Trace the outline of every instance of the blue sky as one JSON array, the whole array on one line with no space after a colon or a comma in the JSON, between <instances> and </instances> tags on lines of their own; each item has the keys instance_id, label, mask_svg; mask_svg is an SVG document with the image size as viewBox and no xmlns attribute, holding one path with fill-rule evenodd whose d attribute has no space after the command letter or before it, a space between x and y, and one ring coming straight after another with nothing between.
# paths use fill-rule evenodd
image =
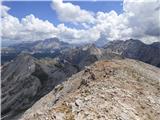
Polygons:
<instances>
[{"instance_id":1,"label":"blue sky","mask_svg":"<svg viewBox=\"0 0 160 120\"><path fill-rule=\"evenodd\" d=\"M37 1L39 2L33 1L7 1L2 4L5 5L11 8L8 13L20 19L23 18L28 15L32 14L36 17L43 20L47 20L55 25L62 23L57 17L57 15L55 11L51 8L51 1ZM71 3L75 5L77 5L81 7L81 9L84 9L90 11L95 12L95 13L99 11L104 12L111 12L109 11L114 10L119 14L121 14L123 11L123 2L121 1L101 1L97 2L85 1L68 1ZM72 24L68 23L65 25L72 27Z\"/></svg>"}]
</instances>

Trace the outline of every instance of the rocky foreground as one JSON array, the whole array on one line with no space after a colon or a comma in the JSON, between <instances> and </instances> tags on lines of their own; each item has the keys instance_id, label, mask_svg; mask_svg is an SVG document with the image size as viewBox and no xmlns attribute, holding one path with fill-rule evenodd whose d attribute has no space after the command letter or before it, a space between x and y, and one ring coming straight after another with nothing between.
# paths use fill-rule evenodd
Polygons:
<instances>
[{"instance_id":1,"label":"rocky foreground","mask_svg":"<svg viewBox=\"0 0 160 120\"><path fill-rule=\"evenodd\" d=\"M46 95L38 101L29 109L21 116L20 120L159 120L160 116L160 69L150 65L144 63L128 59L121 60L101 61L97 62L90 66L85 68L84 70L74 75L66 81L60 84L53 89L50 93Z\"/></svg>"}]
</instances>

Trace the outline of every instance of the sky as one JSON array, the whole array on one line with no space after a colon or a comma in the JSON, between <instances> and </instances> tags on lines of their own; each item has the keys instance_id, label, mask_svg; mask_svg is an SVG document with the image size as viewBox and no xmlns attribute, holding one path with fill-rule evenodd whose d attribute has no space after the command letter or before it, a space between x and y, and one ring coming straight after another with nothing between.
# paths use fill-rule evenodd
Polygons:
<instances>
[{"instance_id":1,"label":"sky","mask_svg":"<svg viewBox=\"0 0 160 120\"><path fill-rule=\"evenodd\" d=\"M2 4L5 5L11 8L11 9L8 13L12 15L18 17L16 18L21 19L28 15L32 14L36 17L43 20L47 20L55 25L62 23L57 17L56 13L57 12L53 10L51 6L52 2L52 1L18 1L12 1L12 2L7 1ZM86 1L68 1L75 5L77 5L81 7L83 9L85 9L89 11L98 12L98 11L109 12L114 9L118 14L122 13L123 9L122 4L123 6L123 2L121 1L102 1L98 2ZM68 26L68 24L70 25L72 24L67 23L66 25ZM67 2L66 0L65 3ZM47 16L46 14L47 12Z\"/></svg>"},{"instance_id":2,"label":"sky","mask_svg":"<svg viewBox=\"0 0 160 120\"><path fill-rule=\"evenodd\" d=\"M2 37L2 41L31 41L42 40L53 37L57 37L61 40L66 42L73 43L94 42L98 40L105 39L106 41L121 40L126 40L131 38L140 40L146 43L160 42L160 4L159 0L134 0L114 1L110 0L102 1L71 1L54 0L50 1L4 1L0 7L1 11Z\"/></svg>"}]
</instances>

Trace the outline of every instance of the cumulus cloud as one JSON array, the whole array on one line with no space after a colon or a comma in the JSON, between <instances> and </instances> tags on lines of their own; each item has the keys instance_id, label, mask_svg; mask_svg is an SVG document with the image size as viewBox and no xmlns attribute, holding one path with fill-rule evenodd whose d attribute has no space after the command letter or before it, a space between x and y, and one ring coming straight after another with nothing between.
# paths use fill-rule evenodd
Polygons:
<instances>
[{"instance_id":1,"label":"cumulus cloud","mask_svg":"<svg viewBox=\"0 0 160 120\"><path fill-rule=\"evenodd\" d=\"M71 3L67 3L60 0L54 0L52 4L53 9L56 11L57 15L61 21L74 23L72 24L79 24L85 27L82 29L70 28L65 26L65 23L55 26L51 23L47 21L41 20L33 15L27 16L21 20L15 17L8 14L8 10L11 9L6 6L2 7L2 39L19 40L34 40L43 39L56 36L57 37L64 41L72 43L93 42L102 38L106 37L106 40L112 41L113 40L124 40L132 38L141 40L146 43L150 43L160 41L160 17L159 19L160 13L160 3L156 0L141 0L137 1L133 0L124 0L123 4L123 8L124 12L120 14L118 14L113 10L109 12L101 12L93 13L89 11L81 9L78 5L75 5Z\"/></svg>"},{"instance_id":2,"label":"cumulus cloud","mask_svg":"<svg viewBox=\"0 0 160 120\"><path fill-rule=\"evenodd\" d=\"M44 21L37 18L33 15L32 14L25 17L20 20L17 18L9 14L8 15L8 10L10 10L10 8L6 6L3 5L2 14L2 21L1 19L2 27L2 39L5 40L16 40L29 41L42 40L47 38L56 37L60 38L60 40L67 42L73 43L88 42L95 41L98 39L99 35L99 33L93 29L83 30L79 30L71 28L66 27L64 24L59 24L57 27L48 21ZM92 33L94 34L89 34Z\"/></svg>"},{"instance_id":3,"label":"cumulus cloud","mask_svg":"<svg viewBox=\"0 0 160 120\"><path fill-rule=\"evenodd\" d=\"M97 23L94 28L94 29L98 29L101 33L101 34L106 35L108 40L116 40L124 38L124 39L128 39L128 34L129 36L132 32L132 30L125 24L128 24L128 20L126 18L123 14L119 15L114 11L112 11L108 13L98 12L97 14L97 18L96 16Z\"/></svg>"},{"instance_id":4,"label":"cumulus cloud","mask_svg":"<svg viewBox=\"0 0 160 120\"><path fill-rule=\"evenodd\" d=\"M96 41L94 40L99 39L105 35L107 40L123 40L131 38L137 39L141 39L143 42L148 43L159 41L160 33L160 17L159 19L160 13L160 3L156 0L147 0L149 1L143 0L136 1L134 0L124 0L123 4L123 8L124 12L123 13L119 15L114 11L112 11L104 13L105 12L100 12L94 13L94 15L90 12L86 10L82 10L79 6L71 4L72 3L65 3L61 0L53 0L53 4L52 5L53 9L57 12L57 14L62 21L75 23L76 22L80 23L86 28L85 31L86 32L85 36L88 36L88 37L88 41L93 37L91 37L87 35L88 31L96 31L96 35L94 37L96 38L91 40L92 41ZM78 33L82 35L83 31L84 30L78 31L75 28L74 32L76 36ZM90 23L94 24L92 25L93 27L88 26L89 22ZM79 38L75 37L76 41L77 40Z\"/></svg>"},{"instance_id":5,"label":"cumulus cloud","mask_svg":"<svg viewBox=\"0 0 160 120\"><path fill-rule=\"evenodd\" d=\"M56 11L58 16L61 21L65 22L80 23L94 23L94 19L95 20L93 16L93 12L92 12L85 10L81 9L78 5L74 5L71 3L64 3L63 0L53 0L52 8Z\"/></svg>"},{"instance_id":6,"label":"cumulus cloud","mask_svg":"<svg viewBox=\"0 0 160 120\"><path fill-rule=\"evenodd\" d=\"M58 38L63 39L61 40L66 41L72 43L82 43L86 42L85 43L89 42L93 42L97 40L100 36L100 32L95 29L91 29L93 28L86 30L82 30L84 29L80 30L75 29L71 28L73 29L67 27L63 24L61 24L57 26L57 28L59 31L58 35L57 33Z\"/></svg>"},{"instance_id":7,"label":"cumulus cloud","mask_svg":"<svg viewBox=\"0 0 160 120\"><path fill-rule=\"evenodd\" d=\"M149 43L151 41L160 41L159 39L160 35L160 2L157 1L159 0L147 0L149 1L143 0L136 1L132 0L124 0L124 13L122 14L125 14L127 19L128 19L128 24L126 25L132 29L132 33L131 36L137 38L144 40L146 43L147 39Z\"/></svg>"},{"instance_id":8,"label":"cumulus cloud","mask_svg":"<svg viewBox=\"0 0 160 120\"><path fill-rule=\"evenodd\" d=\"M57 32L57 28L51 23L50 22L41 20L37 18L33 15L32 14L27 16L20 21L19 19L9 14L8 13L9 7L3 5L1 11L2 9L2 16L1 20L2 28L2 39L5 40L33 40L31 41L45 39L50 37L54 37L55 36Z\"/></svg>"}]
</instances>

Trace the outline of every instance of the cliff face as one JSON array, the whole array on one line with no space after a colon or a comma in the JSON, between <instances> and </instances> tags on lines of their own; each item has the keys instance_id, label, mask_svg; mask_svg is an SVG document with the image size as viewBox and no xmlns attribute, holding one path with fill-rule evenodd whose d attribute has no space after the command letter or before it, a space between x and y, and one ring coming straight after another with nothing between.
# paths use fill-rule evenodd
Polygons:
<instances>
[{"instance_id":1,"label":"cliff face","mask_svg":"<svg viewBox=\"0 0 160 120\"><path fill-rule=\"evenodd\" d=\"M68 80L57 86L48 94L35 103L31 108L26 111L20 120L82 120L86 120L90 119L99 120L115 119L120 120L126 119L133 120L158 120L160 117L159 108L160 110L160 83L160 69L150 65L144 63L128 59L123 60L100 61L86 68L82 71L72 76Z\"/></svg>"}]
</instances>

